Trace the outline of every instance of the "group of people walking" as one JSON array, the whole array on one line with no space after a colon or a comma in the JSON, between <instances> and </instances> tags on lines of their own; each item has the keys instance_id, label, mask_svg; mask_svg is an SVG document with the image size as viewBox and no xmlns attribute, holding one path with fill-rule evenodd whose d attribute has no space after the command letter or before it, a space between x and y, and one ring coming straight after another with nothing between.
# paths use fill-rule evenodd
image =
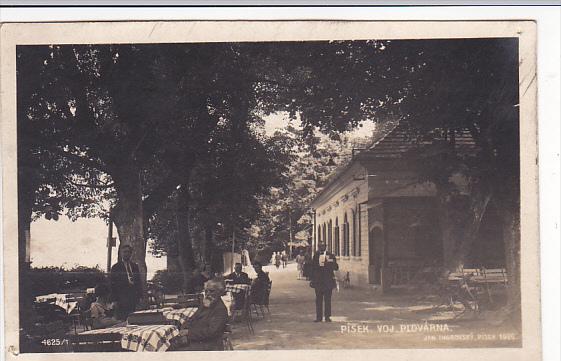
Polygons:
<instances>
[{"instance_id":1,"label":"group of people walking","mask_svg":"<svg viewBox=\"0 0 561 361\"><path fill-rule=\"evenodd\" d=\"M273 252L271 260L271 264L272 262L278 270L279 269L282 263L282 268L286 268L288 260L288 257L284 251L281 252Z\"/></svg>"}]
</instances>

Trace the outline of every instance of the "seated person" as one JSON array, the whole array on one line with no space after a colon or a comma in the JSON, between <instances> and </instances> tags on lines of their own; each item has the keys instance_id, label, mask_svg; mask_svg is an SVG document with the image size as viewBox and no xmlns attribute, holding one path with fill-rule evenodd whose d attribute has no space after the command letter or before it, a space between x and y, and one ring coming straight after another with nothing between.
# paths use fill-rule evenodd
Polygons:
<instances>
[{"instance_id":1,"label":"seated person","mask_svg":"<svg viewBox=\"0 0 561 361\"><path fill-rule=\"evenodd\" d=\"M233 284L251 284L251 281L247 273L246 273L242 271L242 264L240 263L236 263L234 267L234 272L231 273L226 276L225 277L226 280L231 280Z\"/></svg>"},{"instance_id":2,"label":"seated person","mask_svg":"<svg viewBox=\"0 0 561 361\"><path fill-rule=\"evenodd\" d=\"M89 293L80 301L79 306L80 304L80 309L85 310L89 310L92 304L95 302L96 298L95 293Z\"/></svg>"},{"instance_id":3,"label":"seated person","mask_svg":"<svg viewBox=\"0 0 561 361\"><path fill-rule=\"evenodd\" d=\"M209 264L205 264L203 267L201 274L208 280L212 279L214 276L214 274L212 270L212 266Z\"/></svg>"},{"instance_id":4,"label":"seated person","mask_svg":"<svg viewBox=\"0 0 561 361\"><path fill-rule=\"evenodd\" d=\"M195 268L193 272L188 293L197 293L202 292L203 288L204 290L204 285L209 279L206 275L201 272L199 268Z\"/></svg>"},{"instance_id":5,"label":"seated person","mask_svg":"<svg viewBox=\"0 0 561 361\"><path fill-rule=\"evenodd\" d=\"M195 350L207 351L222 350L222 337L225 330L228 319L228 311L221 298L225 291L225 287L223 282L216 280L210 280L205 283L204 291L205 295L202 304L187 322L184 329L181 330L174 350L182 351Z\"/></svg>"},{"instance_id":6,"label":"seated person","mask_svg":"<svg viewBox=\"0 0 561 361\"><path fill-rule=\"evenodd\" d=\"M252 283L247 273L243 272L241 263L236 263L234 267L234 271L226 276L225 275L225 280L230 280L234 284L246 284L248 285ZM245 292L241 292L233 293L234 309L239 310L243 309L244 302Z\"/></svg>"},{"instance_id":7,"label":"seated person","mask_svg":"<svg viewBox=\"0 0 561 361\"><path fill-rule=\"evenodd\" d=\"M114 306L113 302L110 302L110 293L109 288L106 284L101 284L97 286L96 285L95 290L96 300L92 303L89 310L92 320L92 325L94 329L106 328L117 324L122 322L114 317L113 318L114 310Z\"/></svg>"},{"instance_id":8,"label":"seated person","mask_svg":"<svg viewBox=\"0 0 561 361\"><path fill-rule=\"evenodd\" d=\"M270 280L268 274L262 270L262 264L256 261L253 265L255 272L256 270L257 277L253 280L252 284L251 293L251 302L254 303L261 304L265 297Z\"/></svg>"}]
</instances>

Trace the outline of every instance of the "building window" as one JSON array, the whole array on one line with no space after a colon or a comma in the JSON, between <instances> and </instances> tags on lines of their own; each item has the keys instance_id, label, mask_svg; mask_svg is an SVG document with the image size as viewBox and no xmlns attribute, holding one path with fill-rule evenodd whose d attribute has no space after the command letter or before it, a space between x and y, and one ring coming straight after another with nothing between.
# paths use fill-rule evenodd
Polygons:
<instances>
[{"instance_id":1,"label":"building window","mask_svg":"<svg viewBox=\"0 0 561 361\"><path fill-rule=\"evenodd\" d=\"M317 239L316 240L317 244L321 243L322 239L321 234L321 226L318 225L317 228L317 236L316 234Z\"/></svg>"},{"instance_id":2,"label":"building window","mask_svg":"<svg viewBox=\"0 0 561 361\"><path fill-rule=\"evenodd\" d=\"M338 218L336 218L335 223L334 238L335 236L335 252L334 252L336 256L340 256L340 235L339 231Z\"/></svg>"},{"instance_id":3,"label":"building window","mask_svg":"<svg viewBox=\"0 0 561 361\"><path fill-rule=\"evenodd\" d=\"M324 222L323 227L322 237L323 243L326 243L326 225Z\"/></svg>"},{"instance_id":4,"label":"building window","mask_svg":"<svg viewBox=\"0 0 561 361\"><path fill-rule=\"evenodd\" d=\"M327 238L328 236L327 244L327 248L329 252L332 252L333 246L333 231L332 222L330 219L328 222Z\"/></svg>"},{"instance_id":5,"label":"building window","mask_svg":"<svg viewBox=\"0 0 561 361\"><path fill-rule=\"evenodd\" d=\"M362 243L362 224L363 206L367 207L366 206L366 204L359 204L358 207L358 216L357 214L358 220L358 231L357 229L358 235L357 255L357 256L361 257L362 249L361 251Z\"/></svg>"},{"instance_id":6,"label":"building window","mask_svg":"<svg viewBox=\"0 0 561 361\"><path fill-rule=\"evenodd\" d=\"M356 240L357 242L356 235L356 213L353 209L352 212L352 256L357 256L357 250L356 245L357 247Z\"/></svg>"},{"instance_id":7,"label":"building window","mask_svg":"<svg viewBox=\"0 0 561 361\"><path fill-rule=\"evenodd\" d=\"M350 229L348 221L347 214L344 215L343 232L343 251L342 249L343 256L347 256L348 257L350 253L349 251L350 241Z\"/></svg>"}]
</instances>

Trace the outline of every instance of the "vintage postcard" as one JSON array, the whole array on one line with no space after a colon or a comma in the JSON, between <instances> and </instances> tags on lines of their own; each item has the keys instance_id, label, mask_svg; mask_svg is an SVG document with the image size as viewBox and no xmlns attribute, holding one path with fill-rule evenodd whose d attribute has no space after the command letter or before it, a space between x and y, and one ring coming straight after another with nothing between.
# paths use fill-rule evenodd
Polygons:
<instances>
[{"instance_id":1,"label":"vintage postcard","mask_svg":"<svg viewBox=\"0 0 561 361\"><path fill-rule=\"evenodd\" d=\"M206 359L259 357L312 359L349 357L400 360L541 360L539 277L536 86L536 23L529 21L391 21L173 21L151 22L15 23L1 25L1 94L5 339L7 360L71 356L92 359L118 354L125 359L159 351L168 359L191 357Z\"/></svg>"}]
</instances>

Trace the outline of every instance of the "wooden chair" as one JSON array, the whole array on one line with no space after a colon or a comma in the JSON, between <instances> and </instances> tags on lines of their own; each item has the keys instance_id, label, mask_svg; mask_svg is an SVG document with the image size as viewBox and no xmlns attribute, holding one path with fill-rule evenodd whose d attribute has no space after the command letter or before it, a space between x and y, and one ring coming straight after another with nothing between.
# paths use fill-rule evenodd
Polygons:
<instances>
[{"instance_id":1,"label":"wooden chair","mask_svg":"<svg viewBox=\"0 0 561 361\"><path fill-rule=\"evenodd\" d=\"M261 312L261 316L260 317L265 318L265 311L264 313L265 308L270 319L270 317L269 300L272 287L272 282L273 281L269 280L267 287L261 296L260 299L253 299L250 306L253 305L254 310L257 316L259 317L259 310Z\"/></svg>"},{"instance_id":2,"label":"wooden chair","mask_svg":"<svg viewBox=\"0 0 561 361\"><path fill-rule=\"evenodd\" d=\"M242 306L238 305L236 307L235 300L232 309L232 322L236 321L236 315L241 314L242 319L246 324L246 325L250 334L254 334L254 331L252 323L251 310L251 289L246 290L248 291L243 292L243 302Z\"/></svg>"},{"instance_id":3,"label":"wooden chair","mask_svg":"<svg viewBox=\"0 0 561 361\"><path fill-rule=\"evenodd\" d=\"M232 343L230 339L230 335L232 334L232 330L231 325L227 322L222 338L223 350L225 351L229 351L234 350Z\"/></svg>"},{"instance_id":4,"label":"wooden chair","mask_svg":"<svg viewBox=\"0 0 561 361\"><path fill-rule=\"evenodd\" d=\"M85 331L93 329L93 319L92 319L90 310L85 310L87 311L80 311L79 314L79 322Z\"/></svg>"},{"instance_id":5,"label":"wooden chair","mask_svg":"<svg viewBox=\"0 0 561 361\"><path fill-rule=\"evenodd\" d=\"M502 268L494 269L487 269L483 268L481 271L482 276L477 281L484 284L488 299L490 303L494 302L492 289L496 290L497 286L500 286L500 288L508 286L508 280L507 276L506 269Z\"/></svg>"}]
</instances>

